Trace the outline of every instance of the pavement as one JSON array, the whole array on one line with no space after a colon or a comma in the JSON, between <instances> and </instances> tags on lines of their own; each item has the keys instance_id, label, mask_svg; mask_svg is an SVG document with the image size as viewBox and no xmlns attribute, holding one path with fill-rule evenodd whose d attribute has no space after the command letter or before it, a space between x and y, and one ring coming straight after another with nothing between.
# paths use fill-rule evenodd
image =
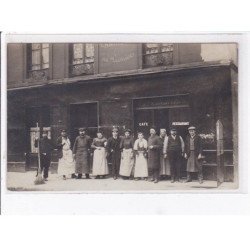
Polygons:
<instances>
[{"instance_id":1,"label":"pavement","mask_svg":"<svg viewBox=\"0 0 250 250\"><path fill-rule=\"evenodd\" d=\"M155 184L155 183L149 181L141 180L137 181L133 180L125 180L121 179L113 180L112 178L100 179L94 179L94 177L91 179L71 179L63 180L62 177L55 173L50 173L48 180L45 184L37 185L34 184L35 177L36 173L35 171L29 171L24 173L16 172L7 172L7 177L6 181L7 185L7 189L10 191L50 191L63 192L67 191L72 192L151 192L162 192L164 193L170 191L183 191L220 190L225 190L236 189L237 187L235 183L229 182L222 183L218 188L217 186L217 182L204 180L203 184L199 184L198 181L194 181L186 183L171 183L170 180L162 180Z\"/></svg>"}]
</instances>

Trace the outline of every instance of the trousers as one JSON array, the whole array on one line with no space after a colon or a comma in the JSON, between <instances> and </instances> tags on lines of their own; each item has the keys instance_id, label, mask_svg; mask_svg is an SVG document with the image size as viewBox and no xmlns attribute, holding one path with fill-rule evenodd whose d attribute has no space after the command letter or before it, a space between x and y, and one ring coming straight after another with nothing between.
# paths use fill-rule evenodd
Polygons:
<instances>
[{"instance_id":1,"label":"trousers","mask_svg":"<svg viewBox=\"0 0 250 250\"><path fill-rule=\"evenodd\" d=\"M44 179L45 178L48 178L48 173L51 162L51 156L49 154L43 155L45 154L40 154L40 158L41 170L43 174Z\"/></svg>"},{"instance_id":2,"label":"trousers","mask_svg":"<svg viewBox=\"0 0 250 250\"><path fill-rule=\"evenodd\" d=\"M180 177L181 165L181 152L179 151L170 151L169 150L168 155L170 166L171 179L175 179L179 180L181 176Z\"/></svg>"}]
</instances>

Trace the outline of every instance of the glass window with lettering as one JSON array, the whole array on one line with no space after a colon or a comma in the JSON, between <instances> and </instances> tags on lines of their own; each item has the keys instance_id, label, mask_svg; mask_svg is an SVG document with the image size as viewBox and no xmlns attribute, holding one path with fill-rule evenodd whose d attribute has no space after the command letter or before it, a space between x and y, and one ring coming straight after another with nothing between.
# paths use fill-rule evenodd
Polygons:
<instances>
[{"instance_id":1,"label":"glass window with lettering","mask_svg":"<svg viewBox=\"0 0 250 250\"><path fill-rule=\"evenodd\" d=\"M159 66L172 65L173 63L173 44L163 43L160 44L156 43L146 43L148 44L143 44L143 66L144 68L151 67Z\"/></svg>"},{"instance_id":2,"label":"glass window with lettering","mask_svg":"<svg viewBox=\"0 0 250 250\"><path fill-rule=\"evenodd\" d=\"M28 57L27 55L28 63L28 78L32 78L32 80L47 80L49 75L49 51L50 47L48 43L35 43L31 44L27 44L27 49Z\"/></svg>"},{"instance_id":3,"label":"glass window with lettering","mask_svg":"<svg viewBox=\"0 0 250 250\"><path fill-rule=\"evenodd\" d=\"M93 74L94 72L94 44L88 44L79 43L75 44L71 44L70 47L71 61L70 65L71 69L70 71L72 76L75 76L89 74Z\"/></svg>"}]
</instances>

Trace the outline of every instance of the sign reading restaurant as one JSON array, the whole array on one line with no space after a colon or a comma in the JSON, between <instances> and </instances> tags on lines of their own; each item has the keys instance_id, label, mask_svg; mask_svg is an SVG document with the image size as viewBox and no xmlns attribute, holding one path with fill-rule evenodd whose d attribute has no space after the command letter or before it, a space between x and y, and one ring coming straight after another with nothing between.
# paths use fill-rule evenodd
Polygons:
<instances>
[{"instance_id":1,"label":"sign reading restaurant","mask_svg":"<svg viewBox=\"0 0 250 250\"><path fill-rule=\"evenodd\" d=\"M189 122L172 122L172 125L175 126L188 126L189 124Z\"/></svg>"}]
</instances>

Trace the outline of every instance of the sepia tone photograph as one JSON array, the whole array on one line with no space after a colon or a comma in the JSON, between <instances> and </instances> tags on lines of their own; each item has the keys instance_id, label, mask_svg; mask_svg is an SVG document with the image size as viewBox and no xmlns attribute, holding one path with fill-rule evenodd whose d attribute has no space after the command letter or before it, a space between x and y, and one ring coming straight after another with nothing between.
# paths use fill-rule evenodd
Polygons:
<instances>
[{"instance_id":1,"label":"sepia tone photograph","mask_svg":"<svg viewBox=\"0 0 250 250\"><path fill-rule=\"evenodd\" d=\"M104 42L80 43L7 43L7 157L6 184L9 192L25 191L102 192L160 192L189 190L193 191L212 190L236 190L239 184L238 151L238 43L152 43L108 43Z\"/></svg>"}]
</instances>

